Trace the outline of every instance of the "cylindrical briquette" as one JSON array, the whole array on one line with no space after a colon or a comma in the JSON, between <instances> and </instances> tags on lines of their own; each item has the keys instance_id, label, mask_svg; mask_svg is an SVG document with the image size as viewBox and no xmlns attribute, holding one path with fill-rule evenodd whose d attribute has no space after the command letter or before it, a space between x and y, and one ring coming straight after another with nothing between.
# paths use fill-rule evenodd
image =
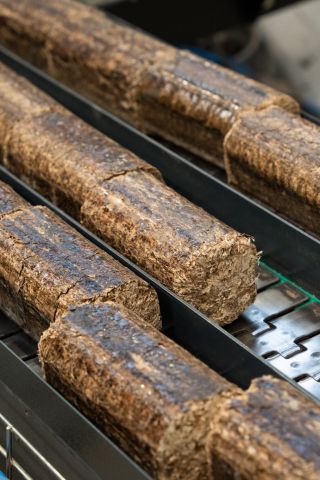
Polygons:
<instances>
[{"instance_id":1,"label":"cylindrical briquette","mask_svg":"<svg viewBox=\"0 0 320 480\"><path fill-rule=\"evenodd\" d=\"M222 324L232 322L249 305L254 301L256 290L256 250L250 239L234 230L191 203L148 173L139 171L113 178L91 192L81 209L82 223L138 263L163 283L212 319Z\"/></svg>"},{"instance_id":2,"label":"cylindrical briquette","mask_svg":"<svg viewBox=\"0 0 320 480\"><path fill-rule=\"evenodd\" d=\"M7 0L0 0L0 36L3 44L34 64L44 69L56 78L71 86L108 109L128 119L135 117L136 103L136 86L143 70L156 62L173 57L175 49L135 29L109 18L96 9L71 0L52 0L49 4L40 0L13 0L14 4Z\"/></svg>"},{"instance_id":3,"label":"cylindrical briquette","mask_svg":"<svg viewBox=\"0 0 320 480\"><path fill-rule=\"evenodd\" d=\"M10 136L7 140L4 164L7 168L45 196L49 198L58 206L77 219L80 219L80 209L89 192L94 191L100 183L117 176L121 176L128 172L142 170L147 171L161 178L159 171L84 122L65 110L36 115L24 122L19 122L12 128Z\"/></svg>"},{"instance_id":4,"label":"cylindrical briquette","mask_svg":"<svg viewBox=\"0 0 320 480\"><path fill-rule=\"evenodd\" d=\"M39 353L47 380L89 417L122 448L157 480L207 480L208 466L205 447L213 407L238 389L158 331L124 308L112 303L103 305L87 305L77 308L51 325L40 340Z\"/></svg>"},{"instance_id":5,"label":"cylindrical briquette","mask_svg":"<svg viewBox=\"0 0 320 480\"><path fill-rule=\"evenodd\" d=\"M61 108L58 103L28 82L22 77L17 75L7 67L0 63L0 161L3 156L7 137L10 133L13 126L17 123L22 120L44 112L57 111Z\"/></svg>"},{"instance_id":6,"label":"cylindrical briquette","mask_svg":"<svg viewBox=\"0 0 320 480\"><path fill-rule=\"evenodd\" d=\"M290 111L297 112L299 107L296 101L287 95L212 62L206 61L189 52L177 51L174 59L156 65L143 72L138 91L138 116L141 127L152 133L157 134L182 146L224 169L223 142L224 137L236 120L248 111L260 110L270 105L279 105Z\"/></svg>"},{"instance_id":7,"label":"cylindrical briquette","mask_svg":"<svg viewBox=\"0 0 320 480\"><path fill-rule=\"evenodd\" d=\"M157 327L161 326L157 294L149 285L95 246L66 224L45 207L33 207L23 202L15 205L17 195L10 189L0 188L0 210L7 210L11 202L12 210L0 219L0 308L36 339L51 321L55 320L73 305L114 300L126 306Z\"/></svg>"},{"instance_id":8,"label":"cylindrical briquette","mask_svg":"<svg viewBox=\"0 0 320 480\"><path fill-rule=\"evenodd\" d=\"M248 114L239 120L233 127L225 139L226 165L229 182L234 185L269 205L276 210L316 234L320 236L320 128L308 121L277 107L271 107L260 112Z\"/></svg>"},{"instance_id":9,"label":"cylindrical briquette","mask_svg":"<svg viewBox=\"0 0 320 480\"><path fill-rule=\"evenodd\" d=\"M211 466L211 480L235 479L248 480L272 480L276 479L291 480L318 480L320 476L320 407L292 386L285 382L271 377L263 377L253 381L248 391L235 393L235 395L217 405L212 417L212 429L208 444L208 450Z\"/></svg>"},{"instance_id":10,"label":"cylindrical briquette","mask_svg":"<svg viewBox=\"0 0 320 480\"><path fill-rule=\"evenodd\" d=\"M155 133L184 147L218 165L223 166L222 146L224 135L238 116L250 110L258 110L272 104L297 112L300 107L292 98L260 83L189 53L178 50L144 33L113 19L90 7L71 0L54 0L49 3L38 0L0 0L0 36L4 44L35 64L42 67L53 76L92 99L100 105L151 133Z\"/></svg>"},{"instance_id":11,"label":"cylindrical briquette","mask_svg":"<svg viewBox=\"0 0 320 480\"><path fill-rule=\"evenodd\" d=\"M174 291L207 315L222 324L233 320L254 300L256 289L255 285L256 269L256 251L250 239L236 232L185 199L164 184L158 171L68 112L61 111L36 115L14 125L6 141L4 163L13 172L78 219L81 213L83 223L140 265ZM29 84L25 81L23 85L27 89Z\"/></svg>"}]
</instances>

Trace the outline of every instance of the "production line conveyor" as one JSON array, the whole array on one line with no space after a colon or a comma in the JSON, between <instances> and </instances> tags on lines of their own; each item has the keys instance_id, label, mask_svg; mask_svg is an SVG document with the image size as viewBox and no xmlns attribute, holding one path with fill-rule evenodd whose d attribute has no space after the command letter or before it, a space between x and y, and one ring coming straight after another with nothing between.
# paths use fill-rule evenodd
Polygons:
<instances>
[{"instance_id":1,"label":"production line conveyor","mask_svg":"<svg viewBox=\"0 0 320 480\"><path fill-rule=\"evenodd\" d=\"M317 402L320 398L320 256L320 241L229 186L222 180L201 169L191 161L138 131L52 79L4 49L0 49L0 60L30 80L87 122L160 169L167 183L177 191L233 227L254 237L259 250L264 251L258 282L259 292L255 303L235 322L225 329L212 324L201 314L171 292L157 281L31 189L4 168L0 166L0 178L8 183L31 203L48 206L85 236L154 286L159 296L165 333L228 379L243 387L247 387L252 379L263 374L273 374L287 379ZM43 380L36 355L36 344L9 319L2 315L0 321L0 468L12 479L89 479L136 480L150 478L91 423Z\"/></svg>"}]
</instances>

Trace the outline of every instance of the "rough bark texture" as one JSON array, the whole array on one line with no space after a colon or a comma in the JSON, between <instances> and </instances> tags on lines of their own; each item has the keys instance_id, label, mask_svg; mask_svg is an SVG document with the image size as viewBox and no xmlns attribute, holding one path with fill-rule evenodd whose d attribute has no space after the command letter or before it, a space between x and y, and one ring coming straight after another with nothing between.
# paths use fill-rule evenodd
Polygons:
<instances>
[{"instance_id":1,"label":"rough bark texture","mask_svg":"<svg viewBox=\"0 0 320 480\"><path fill-rule=\"evenodd\" d=\"M320 476L320 410L318 406L286 382L267 377L263 377L254 381L248 391L239 393L222 403L218 404L213 417L212 432L208 444L208 450L211 462L211 478L215 480L225 479L244 480L272 480L280 478L284 480L318 480Z\"/></svg>"},{"instance_id":2,"label":"rough bark texture","mask_svg":"<svg viewBox=\"0 0 320 480\"><path fill-rule=\"evenodd\" d=\"M158 134L181 145L223 168L223 137L238 117L249 110L261 109L269 105L277 104L291 111L298 111L298 105L292 98L273 89L215 64L204 60L190 53L178 51L174 60L165 64L153 66L144 73L139 89L139 118L143 127L150 132Z\"/></svg>"},{"instance_id":3,"label":"rough bark texture","mask_svg":"<svg viewBox=\"0 0 320 480\"><path fill-rule=\"evenodd\" d=\"M229 182L263 201L279 212L287 216L309 230L320 236L320 131L318 127L303 119L298 116L291 114L277 107L273 107L263 111L245 116L236 123L225 139L226 163Z\"/></svg>"},{"instance_id":4,"label":"rough bark texture","mask_svg":"<svg viewBox=\"0 0 320 480\"><path fill-rule=\"evenodd\" d=\"M293 111L298 111L299 107L293 99L270 88L186 52L182 52L139 31L108 18L96 10L72 0L55 0L49 3L38 0L0 0L0 32L2 43L54 76L108 109L152 133L156 133L223 167L222 142L225 134L239 114L251 109L260 109L273 103Z\"/></svg>"},{"instance_id":5,"label":"rough bark texture","mask_svg":"<svg viewBox=\"0 0 320 480\"><path fill-rule=\"evenodd\" d=\"M31 206L20 196L15 192L9 186L2 182L0 182L0 219L15 212L23 210Z\"/></svg>"},{"instance_id":6,"label":"rough bark texture","mask_svg":"<svg viewBox=\"0 0 320 480\"><path fill-rule=\"evenodd\" d=\"M0 7L0 36L2 44L28 60L38 67L45 67L47 63L45 50L44 47L51 29L53 22L58 20L54 15L56 10L53 7L54 2L43 2L43 0L14 0L14 3L9 0L1 0ZM61 18L63 14L62 9L60 9ZM47 9L42 8L47 3ZM52 3L52 8L49 7Z\"/></svg>"},{"instance_id":7,"label":"rough bark texture","mask_svg":"<svg viewBox=\"0 0 320 480\"><path fill-rule=\"evenodd\" d=\"M155 291L131 272L86 240L74 230L65 224L45 207L31 207L19 210L0 218L0 296L1 308L36 339L50 323L64 313L70 306L75 305L113 300L125 305L156 326L160 327L159 307ZM9 193L4 191L6 204ZM10 197L15 200L15 193Z\"/></svg>"},{"instance_id":8,"label":"rough bark texture","mask_svg":"<svg viewBox=\"0 0 320 480\"><path fill-rule=\"evenodd\" d=\"M134 172L108 180L89 195L81 210L83 223L92 230L143 267L171 289L213 319L222 324L234 320L254 300L256 291L255 281L256 275L256 250L250 239L240 234L186 200L150 174L142 172Z\"/></svg>"},{"instance_id":9,"label":"rough bark texture","mask_svg":"<svg viewBox=\"0 0 320 480\"><path fill-rule=\"evenodd\" d=\"M137 30L123 25L110 19L93 9L83 6L80 16L77 3L67 0L58 0L56 4L64 4L64 21L59 14L59 20L55 25L48 39L46 46L48 62L47 69L52 76L72 86L82 93L114 113L132 122L136 121L137 98L139 82L142 74L146 69L155 64L173 58L175 49Z\"/></svg>"},{"instance_id":10,"label":"rough bark texture","mask_svg":"<svg viewBox=\"0 0 320 480\"><path fill-rule=\"evenodd\" d=\"M54 0L49 3L38 0L13 0L13 4L4 0L0 4L0 19L2 23L0 34L4 44L35 64L45 69L52 75L98 102L103 106L126 118L135 117L136 103L136 86L143 70L156 62L173 57L174 49L138 31L111 20L95 9L71 0ZM19 45L15 44L19 38Z\"/></svg>"},{"instance_id":11,"label":"rough bark texture","mask_svg":"<svg viewBox=\"0 0 320 480\"><path fill-rule=\"evenodd\" d=\"M0 161L2 158L7 137L10 132L13 125L23 119L27 119L33 115L48 111L59 110L59 105L53 100L20 76L16 75L11 70L0 63Z\"/></svg>"},{"instance_id":12,"label":"rough bark texture","mask_svg":"<svg viewBox=\"0 0 320 480\"><path fill-rule=\"evenodd\" d=\"M158 171L71 114L61 110L30 116L27 120L15 123L7 136L3 161L6 167L77 219L82 215L83 223L143 267L166 285L213 319L223 324L234 320L255 298L256 252L250 240L234 231L192 204L165 185ZM28 97L28 85L23 84Z\"/></svg>"},{"instance_id":13,"label":"rough bark texture","mask_svg":"<svg viewBox=\"0 0 320 480\"><path fill-rule=\"evenodd\" d=\"M47 380L87 415L155 478L159 480L206 480L208 474L205 448L211 409L225 397L236 392L236 388L180 347L131 312L113 303L102 305L88 305L78 308L52 324L42 337L39 346L40 357Z\"/></svg>"},{"instance_id":14,"label":"rough bark texture","mask_svg":"<svg viewBox=\"0 0 320 480\"><path fill-rule=\"evenodd\" d=\"M5 166L44 195L50 198L53 202L73 216L79 218L80 208L88 193L96 188L100 183L116 176L122 175L129 171L138 170L149 171L160 178L160 173L150 165L141 160L132 153L111 140L67 111L62 111L35 116L27 122L21 122L15 125L8 140L4 160Z\"/></svg>"}]
</instances>

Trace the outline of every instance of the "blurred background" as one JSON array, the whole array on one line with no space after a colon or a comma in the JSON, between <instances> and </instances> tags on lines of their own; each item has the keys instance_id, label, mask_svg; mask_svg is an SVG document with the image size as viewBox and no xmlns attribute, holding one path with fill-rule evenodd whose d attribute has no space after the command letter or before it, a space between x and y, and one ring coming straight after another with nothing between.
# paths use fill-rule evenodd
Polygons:
<instances>
[{"instance_id":1,"label":"blurred background","mask_svg":"<svg viewBox=\"0 0 320 480\"><path fill-rule=\"evenodd\" d=\"M320 0L291 1L287 0L226 0L218 1L200 0L187 2L171 0L154 1L148 0L82 0L117 16L179 47L188 49L204 57L261 81L296 97L300 102L304 110L314 115L320 116L320 90L319 86L320 72Z\"/></svg>"}]
</instances>

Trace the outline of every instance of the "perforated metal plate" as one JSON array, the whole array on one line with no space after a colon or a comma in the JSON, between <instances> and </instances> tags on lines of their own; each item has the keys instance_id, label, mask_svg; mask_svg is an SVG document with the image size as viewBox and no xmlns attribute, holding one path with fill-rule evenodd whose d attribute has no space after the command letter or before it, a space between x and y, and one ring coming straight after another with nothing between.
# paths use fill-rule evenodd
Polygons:
<instances>
[{"instance_id":1,"label":"perforated metal plate","mask_svg":"<svg viewBox=\"0 0 320 480\"><path fill-rule=\"evenodd\" d=\"M320 303L299 289L287 282L280 283L274 286L276 282L280 281L280 277L265 267L259 266L259 276L257 281L258 293L255 303L246 310L237 321L226 328L226 329L257 354L267 359L271 365L291 379L298 381L299 385L320 399Z\"/></svg>"},{"instance_id":2,"label":"perforated metal plate","mask_svg":"<svg viewBox=\"0 0 320 480\"><path fill-rule=\"evenodd\" d=\"M288 283L282 283L282 284L272 287L258 294L255 303L247 308L244 313L240 316L239 320L233 323L228 327L228 331L233 334L237 335L243 332L250 333L255 336L267 331L272 328L269 323L272 319L276 318L292 310L296 307L302 304L308 300L308 296Z\"/></svg>"}]
</instances>

